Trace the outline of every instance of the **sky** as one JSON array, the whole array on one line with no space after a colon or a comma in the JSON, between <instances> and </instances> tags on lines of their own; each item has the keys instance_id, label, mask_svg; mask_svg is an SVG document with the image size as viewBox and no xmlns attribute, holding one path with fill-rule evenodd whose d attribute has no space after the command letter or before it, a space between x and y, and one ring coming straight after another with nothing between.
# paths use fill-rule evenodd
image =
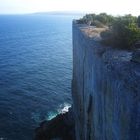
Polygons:
<instances>
[{"instance_id":1,"label":"sky","mask_svg":"<svg viewBox=\"0 0 140 140\"><path fill-rule=\"evenodd\" d=\"M91 13L98 13L105 12L109 14L116 15L122 15L131 13L133 15L140 15L140 0L0 0L0 14L15 14L32 13L39 12L58 11L73 11Z\"/></svg>"}]
</instances>

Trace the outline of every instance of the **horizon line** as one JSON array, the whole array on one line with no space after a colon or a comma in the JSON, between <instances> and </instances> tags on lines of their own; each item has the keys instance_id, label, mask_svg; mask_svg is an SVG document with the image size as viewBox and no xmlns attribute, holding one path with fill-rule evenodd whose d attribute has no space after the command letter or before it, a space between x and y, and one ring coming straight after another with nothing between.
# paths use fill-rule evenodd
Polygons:
<instances>
[{"instance_id":1,"label":"horizon line","mask_svg":"<svg viewBox=\"0 0 140 140\"><path fill-rule=\"evenodd\" d=\"M53 14L51 15L55 14L53 15L58 14L58 15L61 14L59 15L63 14L67 15L76 14L82 14L80 15L85 14L96 14L105 13L109 15L115 16L119 16L131 14L133 16L137 16L140 14L134 15L130 13L122 14L112 14L105 12L100 12L86 11L37 11L35 12L29 12L25 13L27 12L21 13L0 13L0 15L23 15L38 14Z\"/></svg>"}]
</instances>

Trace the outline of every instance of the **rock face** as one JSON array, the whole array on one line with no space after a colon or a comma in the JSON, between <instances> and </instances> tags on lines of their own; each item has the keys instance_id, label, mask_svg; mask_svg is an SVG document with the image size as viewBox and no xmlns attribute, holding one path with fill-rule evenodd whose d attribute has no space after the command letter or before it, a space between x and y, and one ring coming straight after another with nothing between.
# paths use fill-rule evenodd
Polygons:
<instances>
[{"instance_id":1,"label":"rock face","mask_svg":"<svg viewBox=\"0 0 140 140\"><path fill-rule=\"evenodd\" d=\"M138 50L134 52L132 56L132 61L135 62L139 62L140 64L140 50Z\"/></svg>"},{"instance_id":2,"label":"rock face","mask_svg":"<svg viewBox=\"0 0 140 140\"><path fill-rule=\"evenodd\" d=\"M49 121L45 121L40 124L40 125L36 130L35 135L36 133L35 138L35 140L75 140L75 135L74 122L73 113L72 109L69 109L69 112L62 114L57 115L56 117Z\"/></svg>"},{"instance_id":3,"label":"rock face","mask_svg":"<svg viewBox=\"0 0 140 140\"><path fill-rule=\"evenodd\" d=\"M127 51L116 50L102 45L96 40L89 37L81 31L84 27L85 29L85 25L79 25L73 22L73 72L72 89L73 105L76 127L75 125L76 135L76 140L140 140L140 65L139 61L131 61L133 52Z\"/></svg>"}]
</instances>

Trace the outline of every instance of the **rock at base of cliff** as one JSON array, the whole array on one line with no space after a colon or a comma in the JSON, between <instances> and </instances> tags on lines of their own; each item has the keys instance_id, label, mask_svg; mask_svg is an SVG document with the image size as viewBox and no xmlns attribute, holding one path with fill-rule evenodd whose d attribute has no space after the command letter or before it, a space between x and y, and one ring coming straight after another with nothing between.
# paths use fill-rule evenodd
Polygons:
<instances>
[{"instance_id":1,"label":"rock at base of cliff","mask_svg":"<svg viewBox=\"0 0 140 140\"><path fill-rule=\"evenodd\" d=\"M35 140L75 140L75 130L74 126L75 126L74 120L73 113L72 109L70 107L69 111L63 114L60 114L56 116L56 117L49 121L45 121L41 123L39 127L35 130Z\"/></svg>"}]
</instances>

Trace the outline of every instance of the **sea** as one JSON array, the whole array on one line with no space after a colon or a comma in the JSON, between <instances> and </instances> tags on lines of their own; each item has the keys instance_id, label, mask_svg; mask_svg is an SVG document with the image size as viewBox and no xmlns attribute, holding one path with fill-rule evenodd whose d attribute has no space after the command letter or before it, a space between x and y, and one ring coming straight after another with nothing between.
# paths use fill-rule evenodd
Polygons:
<instances>
[{"instance_id":1,"label":"sea","mask_svg":"<svg viewBox=\"0 0 140 140\"><path fill-rule=\"evenodd\" d=\"M0 140L32 140L34 136L35 127L39 126L39 123L44 120L49 120L56 116L57 114L62 112L66 108L70 107L72 103L71 92L72 66L72 20L80 17L80 15L57 15L35 14L30 14L26 15L0 15Z\"/></svg>"}]
</instances>

